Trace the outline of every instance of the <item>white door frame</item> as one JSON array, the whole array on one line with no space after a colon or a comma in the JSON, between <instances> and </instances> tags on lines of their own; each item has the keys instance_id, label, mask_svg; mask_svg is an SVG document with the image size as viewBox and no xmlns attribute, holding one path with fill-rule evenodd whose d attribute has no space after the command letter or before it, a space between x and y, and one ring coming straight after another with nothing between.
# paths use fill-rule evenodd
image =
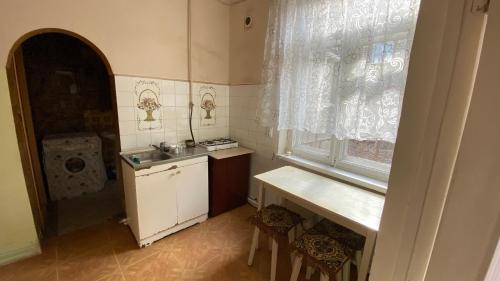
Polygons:
<instances>
[{"instance_id":1,"label":"white door frame","mask_svg":"<svg viewBox=\"0 0 500 281\"><path fill-rule=\"evenodd\" d=\"M470 14L471 0L422 0L412 52L400 126L381 226L371 272L370 280L380 281L423 280L435 239L459 147L471 93L477 61L478 48L481 42L483 26L486 17L481 14Z\"/></svg>"},{"instance_id":2,"label":"white door frame","mask_svg":"<svg viewBox=\"0 0 500 281\"><path fill-rule=\"evenodd\" d=\"M491 0L484 35L482 48L468 114L452 179L431 256L425 279L430 281L447 280L484 280L489 265L500 235L500 151L497 146L500 142L500 72L498 71L500 63L500 1L496 0Z\"/></svg>"}]
</instances>

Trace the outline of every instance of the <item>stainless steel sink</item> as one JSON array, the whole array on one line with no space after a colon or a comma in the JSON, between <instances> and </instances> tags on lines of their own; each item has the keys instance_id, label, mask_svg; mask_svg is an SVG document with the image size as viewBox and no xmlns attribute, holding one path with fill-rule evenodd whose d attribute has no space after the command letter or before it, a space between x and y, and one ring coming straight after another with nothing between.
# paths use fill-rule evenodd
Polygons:
<instances>
[{"instance_id":1,"label":"stainless steel sink","mask_svg":"<svg viewBox=\"0 0 500 281\"><path fill-rule=\"evenodd\" d=\"M154 162L167 160L171 158L171 156L161 151L157 150L153 150L151 151L147 151L133 154L128 156L131 162L135 164L153 163Z\"/></svg>"},{"instance_id":2,"label":"stainless steel sink","mask_svg":"<svg viewBox=\"0 0 500 281\"><path fill-rule=\"evenodd\" d=\"M175 154L170 153L162 151L158 149L139 150L126 152L121 153L122 159L131 167L136 171L144 169L148 169L156 165L162 165L168 163L179 161L202 156L206 156L208 152L205 148L201 147L196 147L192 148L185 148L182 152Z\"/></svg>"}]
</instances>

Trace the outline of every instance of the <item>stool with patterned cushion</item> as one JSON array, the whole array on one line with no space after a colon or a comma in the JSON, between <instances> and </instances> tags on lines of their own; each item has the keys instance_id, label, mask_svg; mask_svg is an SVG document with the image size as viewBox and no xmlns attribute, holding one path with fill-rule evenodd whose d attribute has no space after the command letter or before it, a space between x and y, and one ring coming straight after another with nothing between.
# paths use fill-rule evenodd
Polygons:
<instances>
[{"instance_id":1,"label":"stool with patterned cushion","mask_svg":"<svg viewBox=\"0 0 500 281\"><path fill-rule=\"evenodd\" d=\"M302 218L297 214L281 206L275 205L269 205L256 213L255 215L250 218L250 222L255 225L251 248L248 261L248 265L252 265L254 257L255 251L258 247L259 233L261 231L267 234L272 240L271 278L271 281L274 281L276 277L276 270L278 247L278 243L282 243L286 245L294 241L296 228L302 222Z\"/></svg>"},{"instance_id":2,"label":"stool with patterned cushion","mask_svg":"<svg viewBox=\"0 0 500 281\"><path fill-rule=\"evenodd\" d=\"M322 231L341 243L348 246L353 252L352 258L357 268L361 262L362 253L364 246L365 241L365 237L351 230L340 225L330 221L326 219L322 219L315 227L320 231Z\"/></svg>"},{"instance_id":3,"label":"stool with patterned cushion","mask_svg":"<svg viewBox=\"0 0 500 281\"><path fill-rule=\"evenodd\" d=\"M290 281L297 281L304 258L307 266L311 268L320 268L320 281L328 281L331 276L335 276L335 281L349 281L350 264L352 251L348 246L333 238L316 225L316 226L308 230L300 237L292 243L292 247L297 253L293 265Z\"/></svg>"}]
</instances>

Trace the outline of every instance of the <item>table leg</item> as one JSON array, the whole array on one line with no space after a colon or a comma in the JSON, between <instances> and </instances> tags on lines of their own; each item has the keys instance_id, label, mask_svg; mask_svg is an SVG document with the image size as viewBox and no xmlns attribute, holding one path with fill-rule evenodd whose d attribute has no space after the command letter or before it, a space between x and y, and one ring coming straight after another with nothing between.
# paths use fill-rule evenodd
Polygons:
<instances>
[{"instance_id":1,"label":"table leg","mask_svg":"<svg viewBox=\"0 0 500 281\"><path fill-rule=\"evenodd\" d=\"M258 188L258 195L257 206L257 210L259 211L265 206L264 199L265 201L265 196L264 183L262 182L260 182Z\"/></svg>"},{"instance_id":2,"label":"table leg","mask_svg":"<svg viewBox=\"0 0 500 281\"><path fill-rule=\"evenodd\" d=\"M254 227L254 233L253 235L251 247L248 260L248 264L250 267L253 263L255 252L258 247L258 245L259 235L260 231L258 227Z\"/></svg>"},{"instance_id":3,"label":"table leg","mask_svg":"<svg viewBox=\"0 0 500 281\"><path fill-rule=\"evenodd\" d=\"M366 239L365 243L362 257L360 266L359 264L358 267L358 281L366 281L373 251L375 246L375 242L377 233L372 231L371 231L366 235Z\"/></svg>"},{"instance_id":4,"label":"table leg","mask_svg":"<svg viewBox=\"0 0 500 281\"><path fill-rule=\"evenodd\" d=\"M273 281L277 280L276 279L277 258L278 252L278 244L276 240L274 239L272 239L272 247L271 266L271 276L270 280Z\"/></svg>"}]
</instances>

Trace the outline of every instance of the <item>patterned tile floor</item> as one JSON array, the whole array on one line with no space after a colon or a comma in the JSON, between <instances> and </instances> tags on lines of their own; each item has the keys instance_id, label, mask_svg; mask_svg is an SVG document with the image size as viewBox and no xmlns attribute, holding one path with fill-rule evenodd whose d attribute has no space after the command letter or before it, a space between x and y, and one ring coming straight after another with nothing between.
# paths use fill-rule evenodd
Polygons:
<instances>
[{"instance_id":1,"label":"patterned tile floor","mask_svg":"<svg viewBox=\"0 0 500 281\"><path fill-rule=\"evenodd\" d=\"M247 218L256 211L253 207L246 205L165 238L143 249L139 249L128 227L112 222L91 227L44 241L42 255L0 267L0 281L16 280L59 281L73 280L128 281L211 280L215 281L258 280L269 280L271 255L267 248L267 237L261 236L261 247L257 250L253 266L249 267L247 261L253 227L247 222ZM281 250L278 259L277 280L289 280L291 270L290 261L284 250ZM318 272L310 280L319 280ZM305 280L303 269L299 280Z\"/></svg>"}]
</instances>

